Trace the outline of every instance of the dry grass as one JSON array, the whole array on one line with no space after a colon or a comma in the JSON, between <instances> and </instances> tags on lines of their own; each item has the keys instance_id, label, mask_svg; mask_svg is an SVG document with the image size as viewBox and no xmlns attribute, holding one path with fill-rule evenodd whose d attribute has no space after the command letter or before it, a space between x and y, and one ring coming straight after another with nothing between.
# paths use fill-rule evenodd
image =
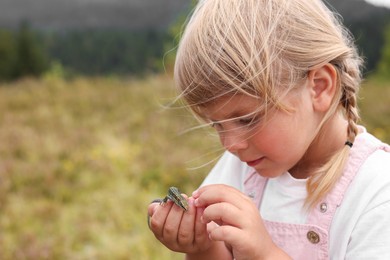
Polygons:
<instances>
[{"instance_id":1,"label":"dry grass","mask_svg":"<svg viewBox=\"0 0 390 260\"><path fill-rule=\"evenodd\" d=\"M199 133L177 135L181 131L195 122L182 110L164 109L158 104L165 101L160 97L173 96L171 80L165 77L151 77L143 80L93 79L80 78L69 82L56 78L49 78L42 80L25 80L0 87L0 198L0 259L141 259L178 259L182 257L162 248L147 229L146 220L146 207L151 199L162 196L170 185L177 185L187 192L192 192L205 176L198 171L187 170L199 162L189 162L194 158L206 152L212 138L196 138Z\"/></svg>"}]
</instances>

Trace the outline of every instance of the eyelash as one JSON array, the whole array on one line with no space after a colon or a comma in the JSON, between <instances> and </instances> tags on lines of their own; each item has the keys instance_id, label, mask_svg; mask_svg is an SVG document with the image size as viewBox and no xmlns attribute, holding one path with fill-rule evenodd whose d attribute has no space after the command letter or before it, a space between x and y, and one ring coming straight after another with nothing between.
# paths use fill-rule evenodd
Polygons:
<instances>
[{"instance_id":1,"label":"eyelash","mask_svg":"<svg viewBox=\"0 0 390 260\"><path fill-rule=\"evenodd\" d=\"M236 120L237 124L239 124L244 127L251 127L259 123L259 121L260 121L258 117L254 117L252 118L241 118ZM214 128L222 127L221 123L215 122L211 122L210 125L213 129Z\"/></svg>"},{"instance_id":2,"label":"eyelash","mask_svg":"<svg viewBox=\"0 0 390 260\"><path fill-rule=\"evenodd\" d=\"M220 126L220 123L215 122L211 122L210 125L212 128L216 128L216 127Z\"/></svg>"},{"instance_id":3,"label":"eyelash","mask_svg":"<svg viewBox=\"0 0 390 260\"><path fill-rule=\"evenodd\" d=\"M238 120L239 123L243 125L248 126L252 125L257 122L256 118L242 118Z\"/></svg>"}]
</instances>

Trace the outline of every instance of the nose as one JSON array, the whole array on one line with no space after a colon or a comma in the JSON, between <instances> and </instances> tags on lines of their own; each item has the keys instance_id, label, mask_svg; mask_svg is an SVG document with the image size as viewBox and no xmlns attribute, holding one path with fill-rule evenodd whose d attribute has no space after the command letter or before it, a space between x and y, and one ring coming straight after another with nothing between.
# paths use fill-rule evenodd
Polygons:
<instances>
[{"instance_id":1,"label":"nose","mask_svg":"<svg viewBox=\"0 0 390 260\"><path fill-rule=\"evenodd\" d=\"M248 147L248 140L246 136L241 133L235 133L235 131L230 131L222 134L220 134L220 139L221 143L226 150L232 153L236 153L241 150L247 149Z\"/></svg>"}]
</instances>

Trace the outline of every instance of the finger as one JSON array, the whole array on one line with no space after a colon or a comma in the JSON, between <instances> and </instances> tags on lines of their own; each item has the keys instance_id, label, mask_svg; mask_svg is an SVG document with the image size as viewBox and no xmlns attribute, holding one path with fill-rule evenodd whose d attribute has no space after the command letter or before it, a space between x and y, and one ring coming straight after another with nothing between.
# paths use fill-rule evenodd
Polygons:
<instances>
[{"instance_id":1,"label":"finger","mask_svg":"<svg viewBox=\"0 0 390 260\"><path fill-rule=\"evenodd\" d=\"M216 223L212 221L213 222L208 223L207 226L207 232L209 233L216 228L220 227L218 226L221 226Z\"/></svg>"},{"instance_id":2,"label":"finger","mask_svg":"<svg viewBox=\"0 0 390 260\"><path fill-rule=\"evenodd\" d=\"M152 201L151 202L148 207L148 215L151 216L153 215L155 209L162 201L162 199L155 199Z\"/></svg>"},{"instance_id":3,"label":"finger","mask_svg":"<svg viewBox=\"0 0 390 260\"><path fill-rule=\"evenodd\" d=\"M205 186L194 192L193 196L195 197L195 205L198 207L206 207L209 205L222 202L228 202L234 205L238 208L242 208L248 203L252 201L247 196L238 190L230 186L218 184L219 185L211 185Z\"/></svg>"},{"instance_id":4,"label":"finger","mask_svg":"<svg viewBox=\"0 0 390 260\"><path fill-rule=\"evenodd\" d=\"M249 253L257 255L256 259L262 254L266 251L270 249L275 245L266 230L262 232L256 232L252 233L233 226L227 225L212 227L209 231L209 238L214 241L223 241L227 245L231 246L236 252L236 253L245 255ZM254 253L257 251L258 253ZM260 252L260 255L258 254Z\"/></svg>"},{"instance_id":5,"label":"finger","mask_svg":"<svg viewBox=\"0 0 390 260\"><path fill-rule=\"evenodd\" d=\"M205 241L209 240L207 229L207 225L202 221L202 217L204 210L204 208L196 208L195 230L195 243L198 244L204 244Z\"/></svg>"},{"instance_id":6,"label":"finger","mask_svg":"<svg viewBox=\"0 0 390 260\"><path fill-rule=\"evenodd\" d=\"M197 208L194 206L193 202L193 198L189 198L188 200L186 197L189 206L187 212L186 210L182 216L182 217L178 233L177 241L178 239L178 244L183 245L187 245L193 243L194 239L194 228L196 216L196 212Z\"/></svg>"},{"instance_id":7,"label":"finger","mask_svg":"<svg viewBox=\"0 0 390 260\"><path fill-rule=\"evenodd\" d=\"M158 205L157 203L161 202L163 200L159 199L154 199L149 205L147 211L147 223L150 230L151 228L151 217L154 213L155 209Z\"/></svg>"},{"instance_id":8,"label":"finger","mask_svg":"<svg viewBox=\"0 0 390 260\"><path fill-rule=\"evenodd\" d=\"M180 207L173 203L172 202L171 207L169 213L164 224L163 235L164 240L171 240L169 241L175 240L175 242L178 238L178 233L180 225L184 212Z\"/></svg>"},{"instance_id":9,"label":"finger","mask_svg":"<svg viewBox=\"0 0 390 260\"><path fill-rule=\"evenodd\" d=\"M152 204L148 207L154 207L153 213L150 216L150 228L153 232L158 240L162 239L163 235L164 226L169 213L173 205L173 203L169 201L163 205L156 205Z\"/></svg>"},{"instance_id":10,"label":"finger","mask_svg":"<svg viewBox=\"0 0 390 260\"><path fill-rule=\"evenodd\" d=\"M252 236L246 236L244 232L238 228L230 226L220 226L211 230L209 234L209 238L214 241L223 241L227 245L232 246L236 251L243 252L253 252L253 247L258 248L259 244L263 244L261 246L265 248L270 248L273 244L272 239L268 239L263 237L260 238L260 240L255 238ZM258 242L252 243L254 238Z\"/></svg>"},{"instance_id":11,"label":"finger","mask_svg":"<svg viewBox=\"0 0 390 260\"><path fill-rule=\"evenodd\" d=\"M218 226L212 229L209 234L209 238L214 241L224 241L225 243L237 246L237 244L242 244L238 241L243 241L242 232L241 230L235 227L227 225L223 226Z\"/></svg>"},{"instance_id":12,"label":"finger","mask_svg":"<svg viewBox=\"0 0 390 260\"><path fill-rule=\"evenodd\" d=\"M231 225L236 227L240 227L244 218L242 218L243 214L243 212L232 204L225 202L221 202L219 203L213 204L209 206L205 209L202 218L203 223L208 223L212 221L218 224L219 225L227 225L225 224Z\"/></svg>"}]
</instances>

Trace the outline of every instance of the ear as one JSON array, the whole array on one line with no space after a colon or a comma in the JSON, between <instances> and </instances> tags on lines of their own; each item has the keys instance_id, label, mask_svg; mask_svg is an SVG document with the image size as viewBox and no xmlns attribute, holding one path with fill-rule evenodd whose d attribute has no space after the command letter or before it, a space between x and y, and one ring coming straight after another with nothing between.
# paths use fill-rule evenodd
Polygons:
<instances>
[{"instance_id":1,"label":"ear","mask_svg":"<svg viewBox=\"0 0 390 260\"><path fill-rule=\"evenodd\" d=\"M328 63L319 68L311 70L308 75L310 92L313 104L313 110L321 112L326 112L330 107L337 88L337 74L336 70L334 66Z\"/></svg>"}]
</instances>

